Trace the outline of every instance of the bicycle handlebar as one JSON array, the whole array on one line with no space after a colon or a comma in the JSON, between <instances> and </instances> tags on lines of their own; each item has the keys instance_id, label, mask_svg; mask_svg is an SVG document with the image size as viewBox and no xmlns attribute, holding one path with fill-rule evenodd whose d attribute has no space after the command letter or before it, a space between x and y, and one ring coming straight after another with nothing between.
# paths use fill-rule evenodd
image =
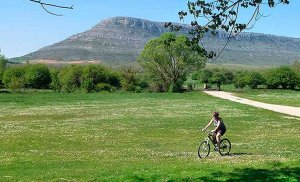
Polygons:
<instances>
[{"instance_id":1,"label":"bicycle handlebar","mask_svg":"<svg viewBox=\"0 0 300 182\"><path fill-rule=\"evenodd\" d=\"M202 130L201 131L208 133L210 135L214 134L213 133L213 132L206 129Z\"/></svg>"}]
</instances>

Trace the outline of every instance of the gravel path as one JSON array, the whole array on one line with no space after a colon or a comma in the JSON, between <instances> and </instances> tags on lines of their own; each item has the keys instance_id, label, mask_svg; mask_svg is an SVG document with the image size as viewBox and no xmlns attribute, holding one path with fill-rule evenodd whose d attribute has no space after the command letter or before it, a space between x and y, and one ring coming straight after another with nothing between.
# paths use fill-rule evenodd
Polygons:
<instances>
[{"instance_id":1,"label":"gravel path","mask_svg":"<svg viewBox=\"0 0 300 182\"><path fill-rule=\"evenodd\" d=\"M264 103L243 98L235 96L231 93L222 91L204 91L205 93L210 95L213 96L225 99L236 102L253 106L265 109L270 110L281 113L288 114L288 115L300 117L300 107L287 106L271 104Z\"/></svg>"}]
</instances>

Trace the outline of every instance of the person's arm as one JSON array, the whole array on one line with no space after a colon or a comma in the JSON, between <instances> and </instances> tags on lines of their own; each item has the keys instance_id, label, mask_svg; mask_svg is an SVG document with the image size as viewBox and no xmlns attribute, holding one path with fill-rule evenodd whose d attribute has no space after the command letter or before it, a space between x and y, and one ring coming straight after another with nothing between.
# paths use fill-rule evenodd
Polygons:
<instances>
[{"instance_id":1,"label":"person's arm","mask_svg":"<svg viewBox=\"0 0 300 182\"><path fill-rule=\"evenodd\" d=\"M206 130L212 123L213 122L213 118L212 118L205 128L202 129L202 131Z\"/></svg>"}]
</instances>

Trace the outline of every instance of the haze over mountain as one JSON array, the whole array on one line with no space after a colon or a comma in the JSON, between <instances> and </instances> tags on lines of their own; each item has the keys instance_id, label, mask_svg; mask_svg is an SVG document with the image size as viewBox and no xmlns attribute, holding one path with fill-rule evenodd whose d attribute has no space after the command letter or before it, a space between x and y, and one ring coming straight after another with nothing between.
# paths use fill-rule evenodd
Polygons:
<instances>
[{"instance_id":1,"label":"haze over mountain","mask_svg":"<svg viewBox=\"0 0 300 182\"><path fill-rule=\"evenodd\" d=\"M67 62L80 60L81 61L99 61L113 65L116 64L124 64L130 62L135 62L136 58L143 49L145 44L151 39L160 36L162 33L170 31L164 27L164 22L155 22L136 18L126 17L115 17L104 20L89 30L72 36L62 41L43 48L37 51L18 58L14 58L15 61L48 60ZM217 63L234 63L254 65L271 65L290 64L296 60L300 60L300 39L294 38L263 34L259 33L241 33L235 38L231 40L229 45L225 49L218 59ZM206 49L216 51L221 50L227 39L226 33L220 32L216 37L207 36L203 39L203 43ZM187 34L189 26L184 24L181 33Z\"/></svg>"}]
</instances>

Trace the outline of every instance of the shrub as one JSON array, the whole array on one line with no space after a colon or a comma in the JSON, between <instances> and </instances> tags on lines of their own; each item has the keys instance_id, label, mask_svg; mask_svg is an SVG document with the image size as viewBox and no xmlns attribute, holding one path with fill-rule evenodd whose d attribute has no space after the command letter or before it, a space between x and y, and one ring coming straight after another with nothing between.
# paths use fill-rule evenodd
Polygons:
<instances>
[{"instance_id":1,"label":"shrub","mask_svg":"<svg viewBox=\"0 0 300 182\"><path fill-rule=\"evenodd\" d=\"M122 89L126 91L135 91L135 90L137 86L138 81L136 77L137 75L136 71L135 71L131 68L125 68L124 70L123 68L122 75L122 79L121 81Z\"/></svg>"},{"instance_id":2,"label":"shrub","mask_svg":"<svg viewBox=\"0 0 300 182\"><path fill-rule=\"evenodd\" d=\"M106 82L107 78L107 71L103 65L98 64L96 65L89 65L83 66L82 65L83 69L82 79L85 80L89 79L94 84L102 83Z\"/></svg>"},{"instance_id":3,"label":"shrub","mask_svg":"<svg viewBox=\"0 0 300 182\"><path fill-rule=\"evenodd\" d=\"M193 72L191 75L191 79L194 80L198 80L200 77L202 72L200 71L196 71L198 72Z\"/></svg>"},{"instance_id":4,"label":"shrub","mask_svg":"<svg viewBox=\"0 0 300 182\"><path fill-rule=\"evenodd\" d=\"M86 78L81 85L81 87L85 92L90 93L94 91L95 91L95 87L96 87L94 83L93 84L93 79L91 78Z\"/></svg>"},{"instance_id":5,"label":"shrub","mask_svg":"<svg viewBox=\"0 0 300 182\"><path fill-rule=\"evenodd\" d=\"M296 73L292 69L287 66L280 66L282 67L272 69L267 72L266 75L266 83L267 87L272 89L277 88L280 86L285 89L287 88L294 89L299 82L299 80Z\"/></svg>"},{"instance_id":6,"label":"shrub","mask_svg":"<svg viewBox=\"0 0 300 182\"><path fill-rule=\"evenodd\" d=\"M215 72L212 77L211 79L211 83L216 84L217 84L218 90L221 90L221 84L225 83L226 79L223 74L219 72Z\"/></svg>"},{"instance_id":7,"label":"shrub","mask_svg":"<svg viewBox=\"0 0 300 182\"><path fill-rule=\"evenodd\" d=\"M182 76L182 77L172 84L171 84L169 88L169 92L181 92L182 90L183 85L186 80L187 80L186 77L187 76Z\"/></svg>"},{"instance_id":8,"label":"shrub","mask_svg":"<svg viewBox=\"0 0 300 182\"><path fill-rule=\"evenodd\" d=\"M237 72L237 75L236 73L235 77L233 81L233 85L234 83L235 88L243 89L248 83L247 76L247 72Z\"/></svg>"},{"instance_id":9,"label":"shrub","mask_svg":"<svg viewBox=\"0 0 300 182\"><path fill-rule=\"evenodd\" d=\"M96 90L97 92L106 91L110 92L113 91L112 86L110 84L104 83L100 83L96 85Z\"/></svg>"},{"instance_id":10,"label":"shrub","mask_svg":"<svg viewBox=\"0 0 300 182\"><path fill-rule=\"evenodd\" d=\"M62 86L62 88L61 89L66 92L72 92L80 88L83 81L82 82L83 67L79 65L70 65L72 66L68 66L62 69L59 74L59 79Z\"/></svg>"},{"instance_id":11,"label":"shrub","mask_svg":"<svg viewBox=\"0 0 300 182\"><path fill-rule=\"evenodd\" d=\"M7 69L6 69L3 75L3 82L6 88L9 88L14 90L24 88L25 84L25 72L23 68L24 67L11 67Z\"/></svg>"},{"instance_id":12,"label":"shrub","mask_svg":"<svg viewBox=\"0 0 300 182\"><path fill-rule=\"evenodd\" d=\"M58 91L61 90L61 85L59 80L59 76L57 75L59 75L59 71L55 69L51 69L50 71L51 79L50 88L54 90L54 91Z\"/></svg>"},{"instance_id":13,"label":"shrub","mask_svg":"<svg viewBox=\"0 0 300 182\"><path fill-rule=\"evenodd\" d=\"M26 87L29 88L42 89L49 88L49 84L51 83L51 76L49 68L46 65L42 64L28 64L24 66L25 74L25 79Z\"/></svg>"},{"instance_id":14,"label":"shrub","mask_svg":"<svg viewBox=\"0 0 300 182\"><path fill-rule=\"evenodd\" d=\"M223 73L223 74L225 78L225 82L223 83L228 84L232 84L235 77L234 73L228 70L224 70Z\"/></svg>"},{"instance_id":15,"label":"shrub","mask_svg":"<svg viewBox=\"0 0 300 182\"><path fill-rule=\"evenodd\" d=\"M120 88L121 86L121 77L120 73L113 71L107 71L106 79L106 83L107 83L116 88Z\"/></svg>"},{"instance_id":16,"label":"shrub","mask_svg":"<svg viewBox=\"0 0 300 182\"><path fill-rule=\"evenodd\" d=\"M248 74L246 80L246 81L250 88L254 89L257 88L258 85L261 85L265 83L265 78L258 72L252 72Z\"/></svg>"},{"instance_id":17,"label":"shrub","mask_svg":"<svg viewBox=\"0 0 300 182\"><path fill-rule=\"evenodd\" d=\"M213 74L213 72L209 70L205 69L200 73L199 78L200 76L200 81L203 83L209 83L210 80Z\"/></svg>"}]
</instances>

